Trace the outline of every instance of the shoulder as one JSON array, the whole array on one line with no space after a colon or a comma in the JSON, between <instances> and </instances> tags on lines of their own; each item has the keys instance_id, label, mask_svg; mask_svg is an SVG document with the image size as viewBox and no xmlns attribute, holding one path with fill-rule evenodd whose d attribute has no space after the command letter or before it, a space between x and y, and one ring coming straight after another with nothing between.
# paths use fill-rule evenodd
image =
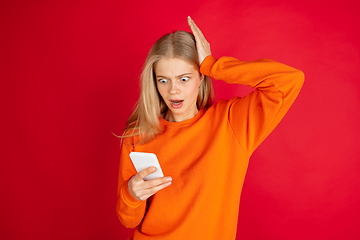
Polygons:
<instances>
[{"instance_id":1,"label":"shoulder","mask_svg":"<svg viewBox=\"0 0 360 240\"><path fill-rule=\"evenodd\" d=\"M206 109L206 111L205 115L208 117L213 117L217 116L218 117L222 115L227 117L227 113L228 113L233 103L237 101L241 101L241 98L239 97L234 97L229 100L220 99L219 101L213 104L213 105Z\"/></svg>"},{"instance_id":2,"label":"shoulder","mask_svg":"<svg viewBox=\"0 0 360 240\"><path fill-rule=\"evenodd\" d=\"M138 141L139 143L139 130L137 129L126 129L121 137L122 145L124 147L133 147Z\"/></svg>"}]
</instances>

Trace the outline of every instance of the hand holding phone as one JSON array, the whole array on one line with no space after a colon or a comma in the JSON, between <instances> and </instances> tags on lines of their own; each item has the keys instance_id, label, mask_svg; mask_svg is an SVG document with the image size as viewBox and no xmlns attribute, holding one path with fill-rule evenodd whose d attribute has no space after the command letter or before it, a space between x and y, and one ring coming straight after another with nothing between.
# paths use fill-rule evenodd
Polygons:
<instances>
[{"instance_id":1,"label":"hand holding phone","mask_svg":"<svg viewBox=\"0 0 360 240\"><path fill-rule=\"evenodd\" d=\"M155 153L155 158L150 154L150 160L144 163L144 155L149 156L148 154L144 154L142 153L140 154L132 152L130 156L136 169L137 169L138 173L131 178L128 182L128 187L129 191L134 198L141 201L144 201L157 192L171 185L172 177L163 177L162 171L158 162ZM159 171L158 175L152 175ZM145 180L149 178L149 177L153 180ZM142 162L139 165L138 162ZM158 178L157 176L162 176Z\"/></svg>"},{"instance_id":2,"label":"hand holding phone","mask_svg":"<svg viewBox=\"0 0 360 240\"><path fill-rule=\"evenodd\" d=\"M132 161L134 166L138 173L143 170L152 166L156 167L156 171L145 177L144 180L146 181L162 177L164 176L158 160L156 155L152 153L136 152L131 152L130 155L129 155Z\"/></svg>"}]
</instances>

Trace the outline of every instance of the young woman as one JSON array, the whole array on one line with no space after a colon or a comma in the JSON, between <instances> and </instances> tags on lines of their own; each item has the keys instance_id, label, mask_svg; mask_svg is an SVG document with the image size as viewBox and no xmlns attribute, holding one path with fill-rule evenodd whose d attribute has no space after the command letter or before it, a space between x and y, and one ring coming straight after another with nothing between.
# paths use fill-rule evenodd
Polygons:
<instances>
[{"instance_id":1,"label":"young woman","mask_svg":"<svg viewBox=\"0 0 360 240\"><path fill-rule=\"evenodd\" d=\"M146 60L141 78L142 82L141 94L135 110L129 119L124 134L120 163L117 213L124 226L137 229L129 239L236 239L236 233L240 196L250 156L281 120L299 93L305 77L302 72L291 67L266 59L256 61L246 62L229 57L214 58L211 54L210 46L199 29L189 17L188 22L193 34L180 31L165 35L153 45ZM243 98L235 97L228 101L222 100L214 104L210 77L229 83L247 85L257 89ZM155 171L154 166L137 173L129 157L129 152L155 152L166 177L145 181L143 178Z\"/></svg>"}]
</instances>

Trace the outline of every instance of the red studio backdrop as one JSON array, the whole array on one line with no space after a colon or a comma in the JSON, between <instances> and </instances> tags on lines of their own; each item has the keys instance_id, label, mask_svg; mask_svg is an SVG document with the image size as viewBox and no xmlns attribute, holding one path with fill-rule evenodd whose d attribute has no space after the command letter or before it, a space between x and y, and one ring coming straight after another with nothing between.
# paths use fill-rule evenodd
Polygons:
<instances>
[{"instance_id":1,"label":"red studio backdrop","mask_svg":"<svg viewBox=\"0 0 360 240\"><path fill-rule=\"evenodd\" d=\"M126 239L132 230L125 229L118 220L115 212L120 146L120 141L111 133L120 134L138 96L138 78L147 53L153 42L166 33L176 30L189 30L186 21L188 15L192 16L211 44L213 55L217 57L228 55L244 60L269 58L300 69L305 73L305 84L297 100L280 124L252 156L242 194L239 215L237 239L315 240L324 239L360 239L360 146L360 70L359 1L344 0L340 2L322 1L187 1L129 1L71 0L53 1L37 0L31 1L5 0L0 3L1 144L0 190L1 196L0 239ZM217 99L247 94L251 89L245 87L229 85L214 80Z\"/></svg>"}]
</instances>

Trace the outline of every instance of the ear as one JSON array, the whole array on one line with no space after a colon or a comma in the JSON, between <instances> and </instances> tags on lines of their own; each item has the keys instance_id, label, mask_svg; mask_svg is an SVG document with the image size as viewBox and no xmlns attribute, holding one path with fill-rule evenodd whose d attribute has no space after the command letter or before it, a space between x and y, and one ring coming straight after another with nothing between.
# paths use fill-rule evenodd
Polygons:
<instances>
[{"instance_id":1,"label":"ear","mask_svg":"<svg viewBox=\"0 0 360 240\"><path fill-rule=\"evenodd\" d=\"M200 75L199 80L200 78L200 85L202 81L203 81L205 77L203 74L199 73Z\"/></svg>"}]
</instances>

